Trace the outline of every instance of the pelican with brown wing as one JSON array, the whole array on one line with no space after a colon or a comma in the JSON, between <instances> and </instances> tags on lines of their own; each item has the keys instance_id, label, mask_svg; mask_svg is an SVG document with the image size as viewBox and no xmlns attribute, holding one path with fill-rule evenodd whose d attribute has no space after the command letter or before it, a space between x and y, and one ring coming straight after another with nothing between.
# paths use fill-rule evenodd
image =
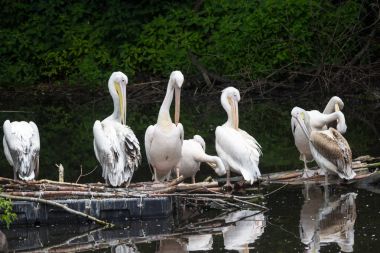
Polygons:
<instances>
[{"instance_id":1,"label":"pelican with brown wing","mask_svg":"<svg viewBox=\"0 0 380 253\"><path fill-rule=\"evenodd\" d=\"M327 130L313 130L310 124L310 117L307 111L303 111L297 115L297 119L305 134L309 140L309 144L312 156L319 166L325 172L327 181L327 173L331 172L338 175L340 178L348 180L353 179L356 175L352 168L352 153L349 144L339 131L341 129L346 129L345 120L339 120L337 126L337 130L331 127Z\"/></svg>"}]
</instances>

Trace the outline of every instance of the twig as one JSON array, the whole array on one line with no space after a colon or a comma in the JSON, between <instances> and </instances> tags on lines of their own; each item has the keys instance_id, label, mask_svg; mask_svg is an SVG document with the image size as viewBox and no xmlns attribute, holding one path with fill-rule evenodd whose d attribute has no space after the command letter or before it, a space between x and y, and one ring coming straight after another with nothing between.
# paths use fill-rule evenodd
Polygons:
<instances>
[{"instance_id":1,"label":"twig","mask_svg":"<svg viewBox=\"0 0 380 253\"><path fill-rule=\"evenodd\" d=\"M19 200L36 202L41 203L61 208L70 213L80 216L84 217L97 223L107 227L112 227L115 225L114 224L106 222L107 221L100 220L94 217L89 215L72 209L66 206L61 204L54 201L44 199L29 197L15 196L3 193L0 193L0 197L7 198L13 200Z\"/></svg>"},{"instance_id":2,"label":"twig","mask_svg":"<svg viewBox=\"0 0 380 253\"><path fill-rule=\"evenodd\" d=\"M278 191L287 186L288 186L288 184L284 184L284 185L275 190L274 190L271 192L264 195L264 197L266 197Z\"/></svg>"},{"instance_id":3,"label":"twig","mask_svg":"<svg viewBox=\"0 0 380 253\"><path fill-rule=\"evenodd\" d=\"M97 168L97 166L93 167L95 168L89 172L85 174L83 174L82 164L81 166L80 164L80 174L75 183L78 183L81 178L89 175L94 172Z\"/></svg>"}]
</instances>

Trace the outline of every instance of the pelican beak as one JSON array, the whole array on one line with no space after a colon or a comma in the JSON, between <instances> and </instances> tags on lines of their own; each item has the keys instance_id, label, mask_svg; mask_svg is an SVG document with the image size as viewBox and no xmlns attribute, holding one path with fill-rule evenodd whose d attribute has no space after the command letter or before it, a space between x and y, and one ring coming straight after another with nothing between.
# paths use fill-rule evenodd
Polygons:
<instances>
[{"instance_id":1,"label":"pelican beak","mask_svg":"<svg viewBox=\"0 0 380 253\"><path fill-rule=\"evenodd\" d=\"M180 116L180 97L181 89L176 87L175 90L175 124L178 125Z\"/></svg>"},{"instance_id":2,"label":"pelican beak","mask_svg":"<svg viewBox=\"0 0 380 253\"><path fill-rule=\"evenodd\" d=\"M127 104L127 98L126 89L126 85L123 85L122 88L122 99L123 109L121 114L122 118L122 124L126 125L126 120Z\"/></svg>"},{"instance_id":3,"label":"pelican beak","mask_svg":"<svg viewBox=\"0 0 380 253\"><path fill-rule=\"evenodd\" d=\"M232 112L233 126L237 131L239 128L239 119L238 106L238 102L234 99L230 97L228 97L228 101L231 107Z\"/></svg>"},{"instance_id":4,"label":"pelican beak","mask_svg":"<svg viewBox=\"0 0 380 253\"><path fill-rule=\"evenodd\" d=\"M310 138L310 134L306 126L305 121L305 116L304 112L301 112L296 118L304 133L309 140Z\"/></svg>"},{"instance_id":5,"label":"pelican beak","mask_svg":"<svg viewBox=\"0 0 380 253\"><path fill-rule=\"evenodd\" d=\"M121 123L123 124L127 123L125 122L126 118L126 101L125 94L126 92L125 87L121 87L120 83L116 82L115 81L114 85L119 98L119 108Z\"/></svg>"},{"instance_id":6,"label":"pelican beak","mask_svg":"<svg viewBox=\"0 0 380 253\"><path fill-rule=\"evenodd\" d=\"M340 110L338 103L335 103L335 112L341 111Z\"/></svg>"},{"instance_id":7,"label":"pelican beak","mask_svg":"<svg viewBox=\"0 0 380 253\"><path fill-rule=\"evenodd\" d=\"M335 112L341 111L340 110L338 103L335 103ZM339 120L337 120L337 124L339 124Z\"/></svg>"}]
</instances>

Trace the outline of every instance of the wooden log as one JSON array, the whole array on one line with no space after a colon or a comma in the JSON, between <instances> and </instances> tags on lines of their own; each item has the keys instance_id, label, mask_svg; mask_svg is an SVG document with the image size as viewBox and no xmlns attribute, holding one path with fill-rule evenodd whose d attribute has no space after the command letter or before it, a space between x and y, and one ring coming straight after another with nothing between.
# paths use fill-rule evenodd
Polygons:
<instances>
[{"instance_id":1,"label":"wooden log","mask_svg":"<svg viewBox=\"0 0 380 253\"><path fill-rule=\"evenodd\" d=\"M105 221L98 219L97 218L92 216L72 209L66 206L56 202L44 199L29 197L16 196L8 194L2 193L0 193L0 197L7 198L13 200L19 200L36 202L45 204L61 208L70 213L80 216L84 217L106 227L113 227L114 225Z\"/></svg>"},{"instance_id":2,"label":"wooden log","mask_svg":"<svg viewBox=\"0 0 380 253\"><path fill-rule=\"evenodd\" d=\"M8 192L9 195L16 196L30 197L43 198L76 198L80 197L93 198L99 197L100 198L107 198L128 197L132 197L132 195L128 193L123 193L119 192L111 193L104 192L104 193L98 192L94 192L72 191L44 191L28 192L22 191L24 192Z\"/></svg>"},{"instance_id":3,"label":"wooden log","mask_svg":"<svg viewBox=\"0 0 380 253\"><path fill-rule=\"evenodd\" d=\"M177 185L177 190L180 191L187 191L196 189L201 188L209 188L218 187L218 182L201 182L197 183L191 184L186 184L180 183L182 184Z\"/></svg>"}]
</instances>

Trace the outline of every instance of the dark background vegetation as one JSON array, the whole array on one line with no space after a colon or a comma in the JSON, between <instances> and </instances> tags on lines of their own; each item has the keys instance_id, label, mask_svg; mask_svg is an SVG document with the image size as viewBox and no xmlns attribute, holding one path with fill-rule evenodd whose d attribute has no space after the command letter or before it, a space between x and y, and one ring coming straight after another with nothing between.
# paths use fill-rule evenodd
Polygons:
<instances>
[{"instance_id":1,"label":"dark background vegetation","mask_svg":"<svg viewBox=\"0 0 380 253\"><path fill-rule=\"evenodd\" d=\"M119 0L99 1L42 1L24 1L2 0L0 4L0 81L2 86L30 87L39 84L94 87L105 84L111 72L115 70L123 70L130 78L130 83L166 79L172 70L180 69L193 89L200 88L204 91L209 91L226 83L233 84L244 91L253 91L265 95L284 90L288 92L318 90L331 93L365 93L375 98L379 96L377 85L380 69L379 57L380 50L379 29L379 1L353 0L340 1L308 0L236 0L204 1L200 0L168 1L149 0L141 1L123 1Z\"/></svg>"}]
</instances>

